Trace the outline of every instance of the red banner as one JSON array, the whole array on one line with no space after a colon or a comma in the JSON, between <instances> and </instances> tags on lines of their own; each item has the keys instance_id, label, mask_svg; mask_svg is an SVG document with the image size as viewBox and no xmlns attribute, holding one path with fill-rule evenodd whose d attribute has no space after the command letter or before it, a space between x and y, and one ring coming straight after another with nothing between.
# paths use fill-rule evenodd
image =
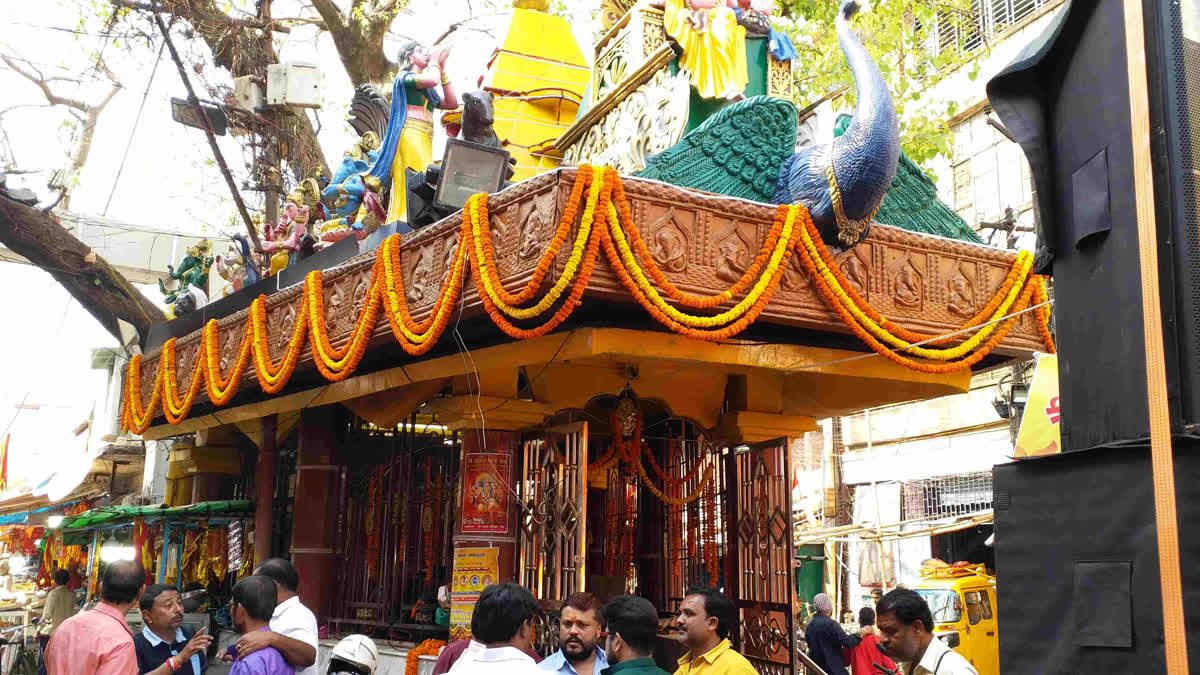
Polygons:
<instances>
[{"instance_id":1,"label":"red banner","mask_svg":"<svg viewBox=\"0 0 1200 675\"><path fill-rule=\"evenodd\" d=\"M495 534L504 535L509 533L509 483L511 472L511 457L506 454L469 454L464 457L463 476L464 493L461 532L465 534Z\"/></svg>"}]
</instances>

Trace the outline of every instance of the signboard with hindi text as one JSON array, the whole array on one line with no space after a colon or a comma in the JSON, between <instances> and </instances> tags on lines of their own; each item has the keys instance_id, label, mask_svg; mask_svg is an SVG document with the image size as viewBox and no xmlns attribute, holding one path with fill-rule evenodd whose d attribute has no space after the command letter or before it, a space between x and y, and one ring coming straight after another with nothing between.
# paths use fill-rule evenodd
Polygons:
<instances>
[{"instance_id":1,"label":"signboard with hindi text","mask_svg":"<svg viewBox=\"0 0 1200 675\"><path fill-rule=\"evenodd\" d=\"M470 627L473 610L482 590L489 585L497 583L499 576L498 556L499 548L456 548L454 552L454 561L451 588L451 602L450 635L451 641L469 638L471 634Z\"/></svg>"},{"instance_id":2,"label":"signboard with hindi text","mask_svg":"<svg viewBox=\"0 0 1200 675\"><path fill-rule=\"evenodd\" d=\"M1014 450L1014 456L1019 459L1061 453L1061 440L1060 427L1061 415L1059 391L1058 363L1056 354L1048 354L1039 357L1030 388Z\"/></svg>"}]
</instances>

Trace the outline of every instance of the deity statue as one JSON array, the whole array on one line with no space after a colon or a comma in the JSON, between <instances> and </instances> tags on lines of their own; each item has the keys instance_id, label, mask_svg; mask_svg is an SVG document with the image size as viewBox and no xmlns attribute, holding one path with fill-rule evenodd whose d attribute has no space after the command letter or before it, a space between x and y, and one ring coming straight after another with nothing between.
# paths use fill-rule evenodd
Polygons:
<instances>
[{"instance_id":1,"label":"deity statue","mask_svg":"<svg viewBox=\"0 0 1200 675\"><path fill-rule=\"evenodd\" d=\"M444 64L450 52L443 49L432 52L414 41L408 41L400 48L397 59L399 72L393 83L391 106L385 133L378 156L368 173L379 180L381 187L392 190L384 223L407 220L407 197L405 169L421 172L432 162L433 108L449 110L459 107L455 91L444 71Z\"/></svg>"},{"instance_id":2,"label":"deity statue","mask_svg":"<svg viewBox=\"0 0 1200 675\"><path fill-rule=\"evenodd\" d=\"M740 100L749 81L745 49L746 30L739 22L735 9L739 4L731 0L664 0L664 28L683 50L679 66L689 71L691 84L702 98Z\"/></svg>"},{"instance_id":3,"label":"deity statue","mask_svg":"<svg viewBox=\"0 0 1200 675\"><path fill-rule=\"evenodd\" d=\"M332 209L331 218L315 224L313 229L319 240L315 247L322 248L352 235L361 241L382 224L386 215L382 205L382 185L379 179L366 173L372 163L378 159L379 137L374 131L367 130L356 144L347 152L329 184L321 192L321 199Z\"/></svg>"},{"instance_id":4,"label":"deity statue","mask_svg":"<svg viewBox=\"0 0 1200 675\"><path fill-rule=\"evenodd\" d=\"M164 301L168 304L172 304L182 297L190 287L206 292L207 288L209 271L214 262L211 252L211 243L205 238L195 245L187 249L187 253L177 270L173 265L168 265L168 277L179 283L169 290L163 280L159 279L159 290L165 297Z\"/></svg>"},{"instance_id":5,"label":"deity statue","mask_svg":"<svg viewBox=\"0 0 1200 675\"><path fill-rule=\"evenodd\" d=\"M225 256L218 255L215 259L215 266L220 277L228 283L221 292L222 297L229 295L258 282L260 278L257 262L245 235L240 234L232 236L227 252Z\"/></svg>"}]
</instances>

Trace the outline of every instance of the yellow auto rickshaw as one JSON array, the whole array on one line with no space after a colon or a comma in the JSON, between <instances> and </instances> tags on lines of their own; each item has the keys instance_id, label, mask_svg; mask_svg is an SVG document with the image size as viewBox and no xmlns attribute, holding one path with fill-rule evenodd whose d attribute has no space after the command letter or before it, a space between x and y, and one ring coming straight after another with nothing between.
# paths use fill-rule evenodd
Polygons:
<instances>
[{"instance_id":1,"label":"yellow auto rickshaw","mask_svg":"<svg viewBox=\"0 0 1200 675\"><path fill-rule=\"evenodd\" d=\"M996 580L982 564L955 563L951 566L936 560L939 564L922 566L920 582L913 589L925 599L932 611L934 635L968 660L981 675L999 675L996 591Z\"/></svg>"}]
</instances>

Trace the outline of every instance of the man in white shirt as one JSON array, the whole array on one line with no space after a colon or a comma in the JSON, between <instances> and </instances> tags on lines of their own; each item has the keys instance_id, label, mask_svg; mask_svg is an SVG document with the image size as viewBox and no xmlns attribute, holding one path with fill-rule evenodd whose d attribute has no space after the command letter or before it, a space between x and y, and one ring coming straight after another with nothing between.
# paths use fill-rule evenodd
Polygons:
<instances>
[{"instance_id":1,"label":"man in white shirt","mask_svg":"<svg viewBox=\"0 0 1200 675\"><path fill-rule=\"evenodd\" d=\"M885 595L876 606L876 626L879 632L880 644L895 661L904 662L906 675L979 675L964 657L950 649L943 641L935 637L931 631L933 624L932 615L927 603L918 593L907 589L896 589Z\"/></svg>"},{"instance_id":2,"label":"man in white shirt","mask_svg":"<svg viewBox=\"0 0 1200 675\"><path fill-rule=\"evenodd\" d=\"M485 587L475 606L471 621L472 638L485 648L472 654L464 654L449 671L449 675L545 675L526 652L533 648L534 621L541 612L532 594L522 586L511 582Z\"/></svg>"},{"instance_id":3,"label":"man in white shirt","mask_svg":"<svg viewBox=\"0 0 1200 675\"><path fill-rule=\"evenodd\" d=\"M297 593L300 577L291 562L281 558L273 558L264 562L255 570L254 574L268 577L275 581L277 592L277 603L269 624L270 630L257 631L245 634L236 642L236 651L240 658L266 647L272 647L279 651L287 663L296 669L296 675L318 675L317 662L318 629L315 615L301 603Z\"/></svg>"}]
</instances>

